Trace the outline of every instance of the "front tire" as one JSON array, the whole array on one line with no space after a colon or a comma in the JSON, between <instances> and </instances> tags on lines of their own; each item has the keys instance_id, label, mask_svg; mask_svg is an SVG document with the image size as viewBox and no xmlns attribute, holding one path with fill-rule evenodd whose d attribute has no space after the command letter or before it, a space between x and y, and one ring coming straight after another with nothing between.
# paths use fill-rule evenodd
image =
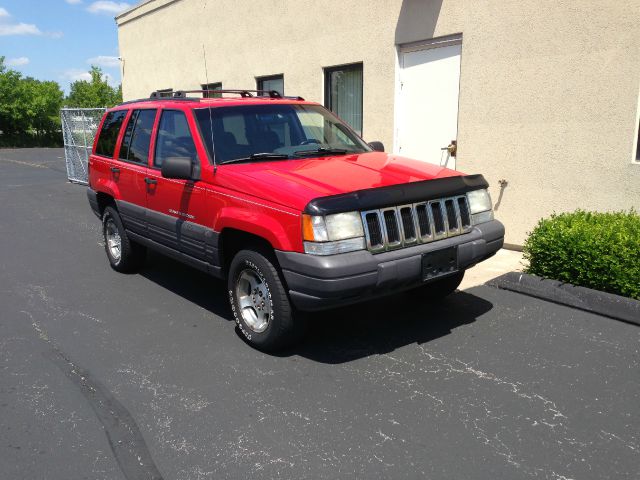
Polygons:
<instances>
[{"instance_id":1,"label":"front tire","mask_svg":"<svg viewBox=\"0 0 640 480\"><path fill-rule=\"evenodd\" d=\"M228 290L232 311L236 324L248 343L262 351L275 351L291 344L297 339L301 331L300 322L296 321L293 308L289 300L286 290L274 262L264 253L252 250L241 250L236 254L231 263L228 276Z\"/></svg>"},{"instance_id":2,"label":"front tire","mask_svg":"<svg viewBox=\"0 0 640 480\"><path fill-rule=\"evenodd\" d=\"M110 264L113 269L122 273L129 273L137 271L144 262L146 255L146 248L129 240L120 217L116 209L112 205L105 208L103 216L103 234L106 253Z\"/></svg>"}]
</instances>

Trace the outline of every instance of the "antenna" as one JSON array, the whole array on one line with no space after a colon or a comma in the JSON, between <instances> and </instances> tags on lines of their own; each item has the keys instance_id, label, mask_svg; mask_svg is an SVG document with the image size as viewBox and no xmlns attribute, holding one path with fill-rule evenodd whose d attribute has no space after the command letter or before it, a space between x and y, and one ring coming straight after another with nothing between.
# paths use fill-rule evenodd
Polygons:
<instances>
[{"instance_id":1,"label":"antenna","mask_svg":"<svg viewBox=\"0 0 640 480\"><path fill-rule=\"evenodd\" d=\"M208 107L209 112L210 126L211 141L212 147L212 157L214 168L214 175L217 171L217 165L215 155L215 148L213 130L212 115L211 106ZM203 57L205 72L205 78L207 83L206 90L208 93L210 86L208 76L206 57L206 53L204 43L202 45L203 53Z\"/></svg>"}]
</instances>

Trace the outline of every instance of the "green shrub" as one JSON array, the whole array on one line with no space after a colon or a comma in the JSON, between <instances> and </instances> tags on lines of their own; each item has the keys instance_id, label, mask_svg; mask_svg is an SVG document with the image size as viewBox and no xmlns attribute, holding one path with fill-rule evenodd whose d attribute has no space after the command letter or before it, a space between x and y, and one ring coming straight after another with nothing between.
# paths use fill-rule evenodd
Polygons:
<instances>
[{"instance_id":1,"label":"green shrub","mask_svg":"<svg viewBox=\"0 0 640 480\"><path fill-rule=\"evenodd\" d=\"M22 148L45 147L63 147L63 137L61 131L54 131L52 132L44 133L37 135L30 132L24 132L16 134L4 134L0 132L0 148Z\"/></svg>"},{"instance_id":2,"label":"green shrub","mask_svg":"<svg viewBox=\"0 0 640 480\"><path fill-rule=\"evenodd\" d=\"M547 219L542 219L530 234L524 245L524 258L530 262L526 272L539 276L629 297L640 300L640 216L636 211L607 213L589 212L579 210L572 213L555 214Z\"/></svg>"}]
</instances>

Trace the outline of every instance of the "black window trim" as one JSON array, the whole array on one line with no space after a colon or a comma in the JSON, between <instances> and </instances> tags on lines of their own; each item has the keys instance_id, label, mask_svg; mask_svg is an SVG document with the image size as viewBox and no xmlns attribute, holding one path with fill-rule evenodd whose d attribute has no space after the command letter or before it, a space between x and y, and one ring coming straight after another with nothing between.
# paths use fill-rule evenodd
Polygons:
<instances>
[{"instance_id":1,"label":"black window trim","mask_svg":"<svg viewBox=\"0 0 640 480\"><path fill-rule=\"evenodd\" d=\"M106 122L106 117L110 114L115 113L122 112L126 113L117 134L113 154L110 156L105 155L97 152L97 146L99 142L101 133L102 133L104 126L104 121L100 124L100 129L96 137L96 150L94 154L102 158L111 159L116 159L119 155L120 146L119 142L120 138L120 134L122 133L122 128L129 114L130 109L115 109L117 110L112 110L106 113L104 119Z\"/></svg>"},{"instance_id":2,"label":"black window trim","mask_svg":"<svg viewBox=\"0 0 640 480\"><path fill-rule=\"evenodd\" d=\"M256 84L256 90L263 90L262 82L280 79L282 80L282 92L279 92L281 96L285 96L284 89L285 91L284 84L284 73L276 74L261 76L255 76Z\"/></svg>"},{"instance_id":3,"label":"black window trim","mask_svg":"<svg viewBox=\"0 0 640 480\"><path fill-rule=\"evenodd\" d=\"M155 165L155 160L158 142L159 126L162 119L162 113L169 111L178 112L182 113L187 121L187 126L191 135L195 150L197 163L197 167L198 173L202 168L202 163L197 147L196 139L188 121L188 110L177 109L173 108L159 108L159 116L156 117L157 123L156 128L154 128L155 132L153 148L153 154L150 158L149 164L149 168L157 171L161 171L161 166L159 167ZM198 129L197 133L200 134L199 127L197 127Z\"/></svg>"},{"instance_id":4,"label":"black window trim","mask_svg":"<svg viewBox=\"0 0 640 480\"><path fill-rule=\"evenodd\" d=\"M122 141L120 143L118 150L118 155L115 160L126 163L139 166L148 168L150 163L153 163L151 155L148 156L146 164L133 161L128 159L124 159L120 158L120 152L128 124L135 112L138 112L144 110L155 110L156 114L154 121L154 128L158 119L158 113L160 109L156 107L148 107L146 108L134 108L130 109L130 113L127 118L128 118L126 125L123 123L124 128ZM153 138L153 131L150 139L149 152L151 154L151 145ZM135 131L135 125L131 137L133 138ZM155 144L154 149L155 151Z\"/></svg>"},{"instance_id":5,"label":"black window trim","mask_svg":"<svg viewBox=\"0 0 640 480\"><path fill-rule=\"evenodd\" d=\"M364 66L362 61L356 62L332 66L323 68L324 74L324 98L323 105L336 116L338 115L331 109L331 97L330 74L336 71L355 69L359 68L362 72L361 99L362 110L361 115L363 120L362 123L362 132L358 133L351 125L347 124L361 139L364 135L364 103L363 99L364 91Z\"/></svg>"}]
</instances>

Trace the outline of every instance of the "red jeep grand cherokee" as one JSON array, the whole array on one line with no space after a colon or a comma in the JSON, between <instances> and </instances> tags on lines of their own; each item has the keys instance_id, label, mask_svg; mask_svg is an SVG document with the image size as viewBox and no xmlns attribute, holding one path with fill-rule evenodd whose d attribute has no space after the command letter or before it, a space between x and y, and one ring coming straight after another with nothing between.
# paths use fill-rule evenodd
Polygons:
<instances>
[{"instance_id":1,"label":"red jeep grand cherokee","mask_svg":"<svg viewBox=\"0 0 640 480\"><path fill-rule=\"evenodd\" d=\"M493 255L503 244L504 226L494 219L486 180L480 175L469 175L415 160L384 153L381 143L366 144L352 129L321 105L298 98L282 97L276 92L215 91L239 96L220 98L194 98L181 91L166 99L152 93L151 98L124 103L105 112L90 158L88 198L92 209L102 221L107 256L112 267L119 272L132 272L144 262L146 248L151 248L220 278L226 278L232 311L239 328L253 346L271 351L290 343L301 330L296 311L320 310L413 288L423 289L425 299L441 298L457 289L467 268Z\"/></svg>"}]
</instances>

